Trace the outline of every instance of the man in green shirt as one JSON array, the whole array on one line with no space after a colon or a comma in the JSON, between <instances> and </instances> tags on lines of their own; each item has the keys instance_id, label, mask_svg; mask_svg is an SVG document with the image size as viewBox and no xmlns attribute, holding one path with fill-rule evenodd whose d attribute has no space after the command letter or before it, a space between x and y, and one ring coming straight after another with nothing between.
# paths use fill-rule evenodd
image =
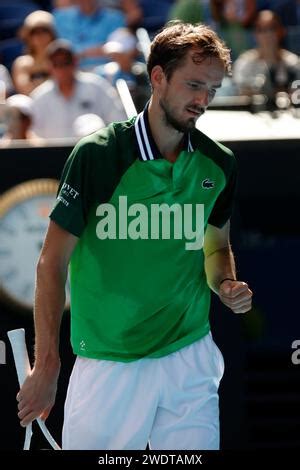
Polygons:
<instances>
[{"instance_id":1,"label":"man in green shirt","mask_svg":"<svg viewBox=\"0 0 300 470\"><path fill-rule=\"evenodd\" d=\"M223 372L223 358L211 337L209 323L210 289L219 295L222 302L236 313L250 311L252 293L246 283L236 280L234 260L229 241L229 222L234 194L236 171L235 160L230 150L210 139L195 128L196 121L205 111L230 66L229 51L214 32L206 26L177 23L167 26L153 41L147 67L154 93L143 112L129 121L114 123L79 142L65 164L56 204L50 216L50 224L37 269L37 284L35 308L36 358L32 374L18 394L20 424L25 425L38 416L47 417L54 403L60 364L58 349L59 327L65 299L64 288L70 260L71 292L71 342L77 358L70 381L66 403L63 436L63 449L144 449L148 441L152 449L218 449L219 442L218 388Z\"/></svg>"}]
</instances>

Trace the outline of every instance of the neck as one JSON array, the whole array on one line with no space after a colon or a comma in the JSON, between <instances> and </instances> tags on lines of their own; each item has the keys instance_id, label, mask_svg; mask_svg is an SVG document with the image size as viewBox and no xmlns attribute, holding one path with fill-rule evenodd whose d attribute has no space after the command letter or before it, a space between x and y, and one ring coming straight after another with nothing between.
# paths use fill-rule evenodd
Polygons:
<instances>
[{"instance_id":1,"label":"neck","mask_svg":"<svg viewBox=\"0 0 300 470\"><path fill-rule=\"evenodd\" d=\"M59 83L58 82L58 87L61 93L65 98L69 98L73 95L75 87L75 80L73 79L67 82Z\"/></svg>"},{"instance_id":2,"label":"neck","mask_svg":"<svg viewBox=\"0 0 300 470\"><path fill-rule=\"evenodd\" d=\"M259 54L261 58L267 62L272 63L278 62L280 59L281 53L281 49L279 48L273 49L266 47L267 48L262 47L260 48L259 49Z\"/></svg>"},{"instance_id":3,"label":"neck","mask_svg":"<svg viewBox=\"0 0 300 470\"><path fill-rule=\"evenodd\" d=\"M153 100L153 96L150 101L148 110L149 114L149 121L150 127L152 134L157 146L161 153L163 157L172 162L176 161L177 158L181 150L182 141L184 134L176 130L170 126L165 122L163 111L160 106L157 100Z\"/></svg>"},{"instance_id":4,"label":"neck","mask_svg":"<svg viewBox=\"0 0 300 470\"><path fill-rule=\"evenodd\" d=\"M98 7L97 3L96 3L92 5L81 6L81 13L88 16L88 15L92 15L97 11Z\"/></svg>"}]
</instances>

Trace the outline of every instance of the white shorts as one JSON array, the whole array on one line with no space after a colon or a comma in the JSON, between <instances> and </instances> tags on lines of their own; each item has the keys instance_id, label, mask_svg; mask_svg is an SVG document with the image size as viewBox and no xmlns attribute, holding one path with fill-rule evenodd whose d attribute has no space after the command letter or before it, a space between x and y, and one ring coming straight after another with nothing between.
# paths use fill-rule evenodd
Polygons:
<instances>
[{"instance_id":1,"label":"white shorts","mask_svg":"<svg viewBox=\"0 0 300 470\"><path fill-rule=\"evenodd\" d=\"M194 450L219 449L219 420L218 389L224 370L224 363L222 355L209 333L202 339L169 355L157 359L145 358L127 363L77 357L71 376L65 406L65 414L63 432L63 450L144 450L149 442L150 449L161 450Z\"/></svg>"}]
</instances>

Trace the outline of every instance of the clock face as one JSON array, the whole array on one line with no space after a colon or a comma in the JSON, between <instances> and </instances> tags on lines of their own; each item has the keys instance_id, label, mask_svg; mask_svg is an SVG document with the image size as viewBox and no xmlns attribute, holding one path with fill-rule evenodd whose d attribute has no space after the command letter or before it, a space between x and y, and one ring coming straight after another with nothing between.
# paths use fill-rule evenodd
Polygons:
<instances>
[{"instance_id":1,"label":"clock face","mask_svg":"<svg viewBox=\"0 0 300 470\"><path fill-rule=\"evenodd\" d=\"M35 269L49 222L49 214L54 204L58 185L57 180L49 180L41 179L27 182L17 186L1 196L0 203L0 291L6 299L24 308L32 309L34 296L35 282ZM69 304L69 283L67 283L66 296Z\"/></svg>"}]
</instances>

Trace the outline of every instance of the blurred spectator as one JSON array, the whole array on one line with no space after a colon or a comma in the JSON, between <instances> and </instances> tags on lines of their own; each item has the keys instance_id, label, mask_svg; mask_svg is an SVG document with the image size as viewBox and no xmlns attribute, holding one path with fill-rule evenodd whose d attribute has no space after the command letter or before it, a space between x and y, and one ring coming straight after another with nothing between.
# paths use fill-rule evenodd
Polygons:
<instances>
[{"instance_id":1,"label":"blurred spectator","mask_svg":"<svg viewBox=\"0 0 300 470\"><path fill-rule=\"evenodd\" d=\"M48 64L45 53L46 48L55 37L54 24L53 16L48 12L37 10L26 17L21 32L21 36L25 43L28 54L17 57L13 63L12 70L12 76L15 88L18 93L25 94L30 94L35 88L46 80L49 76L49 71Z\"/></svg>"},{"instance_id":2,"label":"blurred spectator","mask_svg":"<svg viewBox=\"0 0 300 470\"><path fill-rule=\"evenodd\" d=\"M270 103L274 102L277 93L281 91L289 92L289 88L293 81L300 78L300 64L298 56L282 48L281 44L284 34L284 29L278 16L273 12L269 10L263 10L258 15L255 24L255 36L258 48L247 51L240 56L234 64L233 73L234 79L240 90L240 93L251 95L261 93L268 97Z\"/></svg>"},{"instance_id":3,"label":"blurred spectator","mask_svg":"<svg viewBox=\"0 0 300 470\"><path fill-rule=\"evenodd\" d=\"M211 5L211 0L176 0L170 10L169 15L169 19L172 20L178 19L186 22L194 24L202 22L215 28L216 28L215 22L212 14Z\"/></svg>"},{"instance_id":4,"label":"blurred spectator","mask_svg":"<svg viewBox=\"0 0 300 470\"><path fill-rule=\"evenodd\" d=\"M0 95L1 99L4 99L13 92L13 85L8 69L2 64L0 64Z\"/></svg>"},{"instance_id":5,"label":"blurred spectator","mask_svg":"<svg viewBox=\"0 0 300 470\"><path fill-rule=\"evenodd\" d=\"M146 63L138 62L136 59L138 53L137 48L137 41L135 35L126 28L119 28L109 36L108 42L103 46L105 53L114 60L102 66L97 66L94 72L110 81L114 87L118 79L125 79L138 113L143 110L147 101L149 100L151 92Z\"/></svg>"},{"instance_id":6,"label":"blurred spectator","mask_svg":"<svg viewBox=\"0 0 300 470\"><path fill-rule=\"evenodd\" d=\"M133 30L137 28L141 23L143 16L143 11L139 3L139 0L101 0L101 5L106 8L112 8L121 10L125 15L126 21L126 25Z\"/></svg>"},{"instance_id":7,"label":"blurred spectator","mask_svg":"<svg viewBox=\"0 0 300 470\"><path fill-rule=\"evenodd\" d=\"M35 141L36 143L42 141L31 131L32 121L32 99L25 95L17 94L9 97L6 101L6 131L0 142L0 147L8 146L14 140L19 140L19 139Z\"/></svg>"},{"instance_id":8,"label":"blurred spectator","mask_svg":"<svg viewBox=\"0 0 300 470\"><path fill-rule=\"evenodd\" d=\"M52 78L36 89L32 94L33 101L34 129L37 135L47 138L53 138L76 137L74 130L74 122L78 116L89 113L98 114L106 124L115 121L126 119L126 114L115 90L106 80L93 74L76 71L76 59L70 43L63 40L57 40L50 44L47 50L50 64L50 70Z\"/></svg>"},{"instance_id":9,"label":"blurred spectator","mask_svg":"<svg viewBox=\"0 0 300 470\"><path fill-rule=\"evenodd\" d=\"M103 51L102 47L108 37L115 29L125 26L125 17L120 11L103 8L97 0L77 0L77 5L71 7L58 9L53 11L55 18L56 27L59 37L69 40L72 44L80 60L79 64L80 68L90 68L105 62L103 58Z\"/></svg>"},{"instance_id":10,"label":"blurred spectator","mask_svg":"<svg viewBox=\"0 0 300 470\"><path fill-rule=\"evenodd\" d=\"M233 60L236 59L239 54L250 47L250 35L246 28L250 28L253 24L256 14L256 0L211 0L211 5L215 21L219 24L219 32L231 50Z\"/></svg>"}]
</instances>

